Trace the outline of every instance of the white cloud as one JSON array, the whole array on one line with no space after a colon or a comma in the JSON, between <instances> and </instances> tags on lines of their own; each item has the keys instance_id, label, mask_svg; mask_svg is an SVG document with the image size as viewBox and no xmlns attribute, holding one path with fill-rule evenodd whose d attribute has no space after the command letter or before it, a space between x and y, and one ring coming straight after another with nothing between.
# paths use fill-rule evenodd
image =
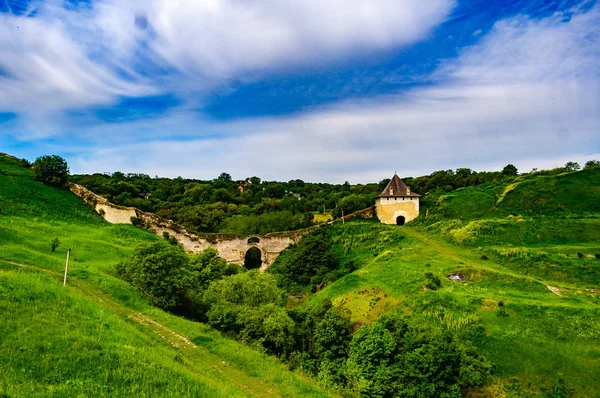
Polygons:
<instances>
[{"instance_id":1,"label":"white cloud","mask_svg":"<svg viewBox=\"0 0 600 398\"><path fill-rule=\"evenodd\" d=\"M527 19L521 16L500 22L476 45L464 51L458 59L443 66L436 74L440 83L432 88L418 88L407 94L333 105L312 113L289 117L265 118L229 123L219 123L182 116L164 118L164 126L155 123L155 133L163 136L141 145L130 143L111 149L123 159L114 167L164 175L210 178L226 169L239 179L253 174L269 179L300 178L317 181L371 181L386 177L395 169L404 175L418 175L442 168L469 167L479 169L500 168L507 163L514 163L524 171L534 167L553 167L568 159L584 162L587 156L594 159L600 152L600 81L596 64L600 43L596 32L599 25L600 5L587 13L576 14L566 23L561 14L543 20ZM90 153L80 166L87 172L98 170L109 155L104 149L102 155ZM167 139L170 120L178 120L187 139L182 142ZM195 139L193 131L185 131L190 125L205 133L216 132L227 138L211 140ZM141 152L145 155L132 160L124 154Z\"/></svg>"},{"instance_id":2,"label":"white cloud","mask_svg":"<svg viewBox=\"0 0 600 398\"><path fill-rule=\"evenodd\" d=\"M267 0L142 0L134 1L100 0L92 2L94 6L65 9L59 0L35 1L31 6L36 12L35 17L0 13L0 111L22 113L39 120L56 118L56 113L69 109L111 105L121 96L137 97L174 91L176 95L187 96L189 91L201 94L230 78L245 79L252 73L266 73L270 69L318 65L363 50L372 50L404 45L423 38L433 27L445 20L455 0L431 0L425 3L415 0L356 0L350 5L342 0L271 1ZM135 73L143 70L146 76Z\"/></svg>"}]
</instances>

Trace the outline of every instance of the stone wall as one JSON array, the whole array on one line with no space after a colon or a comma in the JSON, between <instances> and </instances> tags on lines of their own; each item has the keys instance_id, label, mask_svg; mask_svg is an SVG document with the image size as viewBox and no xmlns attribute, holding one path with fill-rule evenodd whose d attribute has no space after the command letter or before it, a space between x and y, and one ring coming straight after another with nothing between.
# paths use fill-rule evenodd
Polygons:
<instances>
[{"instance_id":1,"label":"stone wall","mask_svg":"<svg viewBox=\"0 0 600 398\"><path fill-rule=\"evenodd\" d=\"M232 234L212 234L198 235L190 232L179 226L171 220L163 219L152 213L148 213L132 207L117 206L111 203L106 199L77 184L70 184L70 190L101 214L110 223L132 224L132 217L136 217L140 226L162 237L165 232L174 237L188 252L197 253L211 247L216 249L221 257L229 262L243 266L246 252L253 246L261 250L262 258L261 272L265 270L271 266L280 253L292 244L298 242L302 236L319 227L318 225L307 229L289 232L269 234L261 237L257 235L258 242L249 243L249 237Z\"/></svg>"},{"instance_id":2,"label":"stone wall","mask_svg":"<svg viewBox=\"0 0 600 398\"><path fill-rule=\"evenodd\" d=\"M376 212L380 221L385 224L396 224L397 217L401 216L405 217L405 222L411 221L418 217L419 213L419 199L417 198L398 198L378 198L376 201Z\"/></svg>"}]
</instances>

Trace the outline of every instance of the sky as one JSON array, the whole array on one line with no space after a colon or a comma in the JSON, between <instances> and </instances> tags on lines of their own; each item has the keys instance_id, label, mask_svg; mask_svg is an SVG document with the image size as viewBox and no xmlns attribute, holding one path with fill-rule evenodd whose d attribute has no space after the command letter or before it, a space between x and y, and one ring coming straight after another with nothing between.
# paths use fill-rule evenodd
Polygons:
<instances>
[{"instance_id":1,"label":"sky","mask_svg":"<svg viewBox=\"0 0 600 398\"><path fill-rule=\"evenodd\" d=\"M227 171L235 180L257 175L264 180L367 183L391 177L396 170L400 176L419 176L443 169L501 170L508 163L516 165L521 172L561 166L570 161L600 160L600 3L582 0L302 0L0 0L0 151L31 160L46 154L58 154L68 161L72 173L121 172L210 180Z\"/></svg>"}]
</instances>

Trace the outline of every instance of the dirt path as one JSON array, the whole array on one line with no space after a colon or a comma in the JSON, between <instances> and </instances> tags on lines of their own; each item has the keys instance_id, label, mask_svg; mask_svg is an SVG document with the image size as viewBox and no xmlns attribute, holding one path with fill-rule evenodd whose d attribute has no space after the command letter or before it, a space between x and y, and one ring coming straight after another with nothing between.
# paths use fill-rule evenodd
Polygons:
<instances>
[{"instance_id":1,"label":"dirt path","mask_svg":"<svg viewBox=\"0 0 600 398\"><path fill-rule=\"evenodd\" d=\"M154 340L167 345L169 349L176 351L185 366L197 373L212 373L215 378L225 381L225 384L236 386L240 391L248 396L259 397L277 397L282 396L276 385L266 383L257 377L251 376L232 365L227 363L221 358L201 347L196 346L189 338L164 325L146 314L130 309L117 301L112 297L91 284L73 277L69 277L67 286L88 297L92 298L124 319L132 320L138 325L138 329L147 335L159 338ZM21 268L43 272L62 282L63 275L57 272L35 266L6 260L1 261Z\"/></svg>"}]
</instances>

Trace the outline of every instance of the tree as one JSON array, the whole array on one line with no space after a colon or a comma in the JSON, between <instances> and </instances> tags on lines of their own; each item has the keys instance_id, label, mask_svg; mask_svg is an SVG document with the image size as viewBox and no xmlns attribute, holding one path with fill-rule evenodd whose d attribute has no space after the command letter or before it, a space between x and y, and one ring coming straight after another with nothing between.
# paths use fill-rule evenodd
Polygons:
<instances>
[{"instance_id":1,"label":"tree","mask_svg":"<svg viewBox=\"0 0 600 398\"><path fill-rule=\"evenodd\" d=\"M585 163L584 169L600 169L600 161L596 160L590 160Z\"/></svg>"},{"instance_id":2,"label":"tree","mask_svg":"<svg viewBox=\"0 0 600 398\"><path fill-rule=\"evenodd\" d=\"M133 257L127 259L116 266L117 273L124 279L132 284L149 299L152 304L163 309L176 311L181 309L185 302L187 293L192 289L193 280L188 258L181 247L171 245L163 241L139 245L135 250Z\"/></svg>"},{"instance_id":3,"label":"tree","mask_svg":"<svg viewBox=\"0 0 600 398\"><path fill-rule=\"evenodd\" d=\"M34 174L35 179L44 183L47 184L59 187L64 187L67 183L68 176L70 171L66 160L57 155L43 155L45 156L38 157L33 164Z\"/></svg>"},{"instance_id":4,"label":"tree","mask_svg":"<svg viewBox=\"0 0 600 398\"><path fill-rule=\"evenodd\" d=\"M337 269L338 263L331 251L332 244L325 227L323 227L306 235L296 245L289 248L284 256L271 267L270 272L276 275L279 285L290 291L299 290L307 286L314 286L326 280L327 274L333 272Z\"/></svg>"},{"instance_id":5,"label":"tree","mask_svg":"<svg viewBox=\"0 0 600 398\"><path fill-rule=\"evenodd\" d=\"M518 174L518 170L514 165L510 164L509 164L503 168L502 173L503 175L508 176L515 176Z\"/></svg>"},{"instance_id":6,"label":"tree","mask_svg":"<svg viewBox=\"0 0 600 398\"><path fill-rule=\"evenodd\" d=\"M570 161L566 163L565 168L569 171L575 171L580 170L580 166L579 163Z\"/></svg>"}]
</instances>

